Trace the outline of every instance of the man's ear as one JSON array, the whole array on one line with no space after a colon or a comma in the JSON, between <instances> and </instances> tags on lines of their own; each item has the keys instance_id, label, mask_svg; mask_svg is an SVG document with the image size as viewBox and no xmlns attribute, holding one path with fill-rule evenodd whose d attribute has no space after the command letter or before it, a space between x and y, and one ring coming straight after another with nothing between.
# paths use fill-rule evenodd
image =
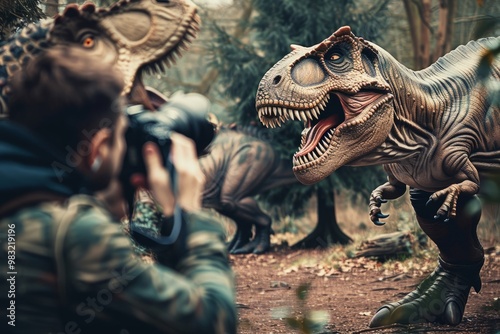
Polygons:
<instances>
[{"instance_id":1,"label":"man's ear","mask_svg":"<svg viewBox=\"0 0 500 334\"><path fill-rule=\"evenodd\" d=\"M90 142L90 153L86 162L89 169L92 169L93 164L97 162L102 163L102 161L107 159L107 158L110 153L110 147L112 139L112 131L108 128L102 128L96 132L96 133L92 138Z\"/></svg>"}]
</instances>

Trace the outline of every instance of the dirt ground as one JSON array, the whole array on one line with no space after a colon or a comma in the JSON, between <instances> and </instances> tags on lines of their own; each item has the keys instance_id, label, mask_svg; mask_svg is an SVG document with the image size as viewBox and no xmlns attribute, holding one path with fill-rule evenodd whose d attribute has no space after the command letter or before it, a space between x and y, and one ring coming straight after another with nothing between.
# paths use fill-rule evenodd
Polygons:
<instances>
[{"instance_id":1,"label":"dirt ground","mask_svg":"<svg viewBox=\"0 0 500 334\"><path fill-rule=\"evenodd\" d=\"M500 246L485 245L487 256L481 274L483 285L480 294L471 291L462 323L456 327L434 324L423 324L408 326L394 326L382 329L372 329L368 327L369 321L379 307L387 302L396 301L409 292L435 268L437 251L431 249L417 257L407 259L382 262L364 258L347 258L342 247L332 247L322 250L292 250L288 247L275 247L272 252L262 255L231 255L231 261L236 275L237 297L239 316L239 334L306 333L291 328L285 321L287 317L300 319L311 310L321 319L326 319L326 326L316 333L465 333L500 333ZM310 284L302 305L297 293L303 284Z\"/></svg>"}]
</instances>

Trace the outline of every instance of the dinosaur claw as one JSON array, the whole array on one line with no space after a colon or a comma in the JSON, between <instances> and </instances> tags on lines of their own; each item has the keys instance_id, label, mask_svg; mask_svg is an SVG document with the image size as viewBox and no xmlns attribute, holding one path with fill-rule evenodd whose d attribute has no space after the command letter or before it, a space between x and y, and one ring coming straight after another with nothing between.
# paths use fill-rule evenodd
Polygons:
<instances>
[{"instance_id":1,"label":"dinosaur claw","mask_svg":"<svg viewBox=\"0 0 500 334\"><path fill-rule=\"evenodd\" d=\"M380 197L377 197L376 199L379 205L381 205L382 203L386 203L389 201Z\"/></svg>"},{"instance_id":2,"label":"dinosaur claw","mask_svg":"<svg viewBox=\"0 0 500 334\"><path fill-rule=\"evenodd\" d=\"M391 312L387 307L383 307L377 311L370 321L369 326L370 328L383 326L389 324L390 324Z\"/></svg>"},{"instance_id":3,"label":"dinosaur claw","mask_svg":"<svg viewBox=\"0 0 500 334\"><path fill-rule=\"evenodd\" d=\"M372 222L374 223L374 224L378 226L382 226L385 225L385 222L382 222L378 220Z\"/></svg>"},{"instance_id":4,"label":"dinosaur claw","mask_svg":"<svg viewBox=\"0 0 500 334\"><path fill-rule=\"evenodd\" d=\"M432 197L429 197L428 201L426 202L425 206L427 206L433 202L434 200L433 201Z\"/></svg>"},{"instance_id":5,"label":"dinosaur claw","mask_svg":"<svg viewBox=\"0 0 500 334\"><path fill-rule=\"evenodd\" d=\"M441 220L445 223L448 223L450 220L450 218L448 217L445 218L445 215L441 214L437 214L433 217L435 221L436 220Z\"/></svg>"},{"instance_id":6,"label":"dinosaur claw","mask_svg":"<svg viewBox=\"0 0 500 334\"><path fill-rule=\"evenodd\" d=\"M385 222L383 222L379 221L379 218L385 218L389 217L389 214L384 214L380 212L377 213L373 215L377 218L377 219L373 221L374 224L378 226L382 226L385 225Z\"/></svg>"},{"instance_id":7,"label":"dinosaur claw","mask_svg":"<svg viewBox=\"0 0 500 334\"><path fill-rule=\"evenodd\" d=\"M446 306L444 314L444 322L447 324L454 326L458 325L461 322L462 318L462 313L458 305L453 301L450 301Z\"/></svg>"}]
</instances>

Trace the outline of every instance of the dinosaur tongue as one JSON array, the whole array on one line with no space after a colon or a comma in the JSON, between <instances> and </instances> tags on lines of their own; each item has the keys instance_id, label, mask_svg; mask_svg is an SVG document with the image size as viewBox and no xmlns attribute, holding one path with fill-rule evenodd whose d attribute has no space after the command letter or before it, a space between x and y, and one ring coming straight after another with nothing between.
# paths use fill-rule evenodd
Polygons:
<instances>
[{"instance_id":1,"label":"dinosaur tongue","mask_svg":"<svg viewBox=\"0 0 500 334\"><path fill-rule=\"evenodd\" d=\"M340 115L335 114L321 120L311 129L309 131L307 135L306 142L300 151L296 153L296 156L302 156L312 151L316 146L323 136L328 130L337 126L340 122Z\"/></svg>"}]
</instances>

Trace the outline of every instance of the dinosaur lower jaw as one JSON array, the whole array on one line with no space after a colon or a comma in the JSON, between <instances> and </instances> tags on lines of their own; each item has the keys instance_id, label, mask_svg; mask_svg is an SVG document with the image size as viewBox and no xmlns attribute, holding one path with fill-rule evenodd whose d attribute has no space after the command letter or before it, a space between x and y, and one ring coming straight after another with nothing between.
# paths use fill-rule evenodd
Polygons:
<instances>
[{"instance_id":1,"label":"dinosaur lower jaw","mask_svg":"<svg viewBox=\"0 0 500 334\"><path fill-rule=\"evenodd\" d=\"M306 126L302 133L301 144L298 151L294 155L293 159L294 171L298 171L306 169L327 160L327 158L335 149L337 139L341 137L341 133L353 127L360 126L368 120L380 109L387 103L393 99L392 94L369 91L362 91L354 95L349 95L338 93L331 97L324 111L318 120L308 121Z\"/></svg>"}]
</instances>

